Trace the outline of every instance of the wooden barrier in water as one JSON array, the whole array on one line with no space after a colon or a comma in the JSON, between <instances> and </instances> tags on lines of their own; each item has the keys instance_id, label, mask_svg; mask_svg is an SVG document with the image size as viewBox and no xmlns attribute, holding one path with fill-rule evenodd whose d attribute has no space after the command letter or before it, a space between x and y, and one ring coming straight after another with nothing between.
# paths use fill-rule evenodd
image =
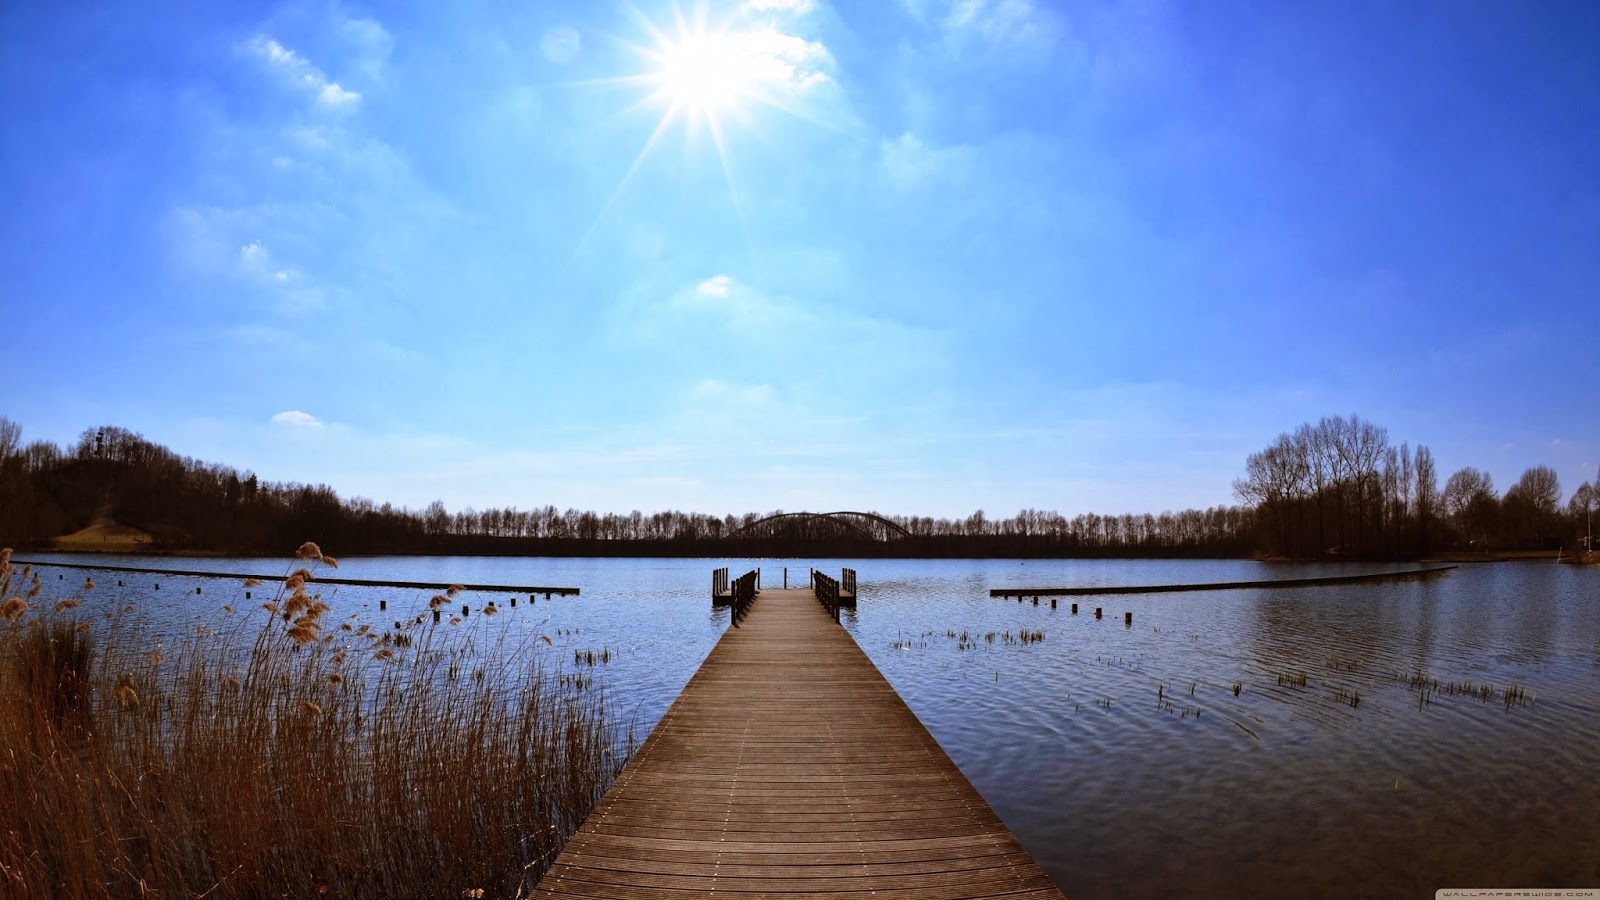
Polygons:
<instances>
[{"instance_id":1,"label":"wooden barrier in water","mask_svg":"<svg viewBox=\"0 0 1600 900\"><path fill-rule=\"evenodd\" d=\"M282 581L286 575L270 575L239 573L51 562L35 562L13 558L12 565L30 565L36 567L51 567L88 570L230 579L255 579L263 582ZM313 579L314 583L366 587L382 587L436 590L446 590L455 583L369 580L325 576L318 574ZM462 590L501 593L528 593L530 597L542 593L548 600L552 595L565 596L579 596L581 589L574 587L473 584L460 584ZM154 587L159 590L159 582Z\"/></svg>"},{"instance_id":2,"label":"wooden barrier in water","mask_svg":"<svg viewBox=\"0 0 1600 900\"><path fill-rule=\"evenodd\" d=\"M845 630L834 623L812 590L764 590L740 629L729 629L536 887L540 898L728 898L853 897L863 900L1006 897L1010 900L1064 900L1058 889L966 779Z\"/></svg>"},{"instance_id":3,"label":"wooden barrier in water","mask_svg":"<svg viewBox=\"0 0 1600 900\"><path fill-rule=\"evenodd\" d=\"M1291 579L1190 584L1062 587L1011 587L990 589L990 596L1002 598L1016 597L1019 601L1025 597L1060 596L1079 596L1105 594L1131 594L1222 590L1260 588L1292 588L1422 579L1453 570L1458 566L1450 565L1405 571Z\"/></svg>"}]
</instances>

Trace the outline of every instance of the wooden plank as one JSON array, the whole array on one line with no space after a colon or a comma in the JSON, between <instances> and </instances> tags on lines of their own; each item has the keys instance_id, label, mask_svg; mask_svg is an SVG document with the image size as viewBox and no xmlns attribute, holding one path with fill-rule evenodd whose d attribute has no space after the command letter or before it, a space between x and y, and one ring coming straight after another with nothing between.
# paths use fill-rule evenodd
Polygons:
<instances>
[{"instance_id":1,"label":"wooden plank","mask_svg":"<svg viewBox=\"0 0 1600 900\"><path fill-rule=\"evenodd\" d=\"M992 897L1061 900L1062 896L853 641L808 590L762 590L738 629L729 629L538 886L539 897L674 898L733 894L740 900L819 897L904 898L963 900Z\"/></svg>"}]
</instances>

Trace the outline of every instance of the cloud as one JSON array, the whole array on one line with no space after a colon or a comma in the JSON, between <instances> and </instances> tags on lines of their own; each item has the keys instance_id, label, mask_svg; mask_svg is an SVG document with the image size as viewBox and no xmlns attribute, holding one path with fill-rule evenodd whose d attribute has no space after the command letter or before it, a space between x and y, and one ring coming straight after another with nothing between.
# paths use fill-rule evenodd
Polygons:
<instances>
[{"instance_id":1,"label":"cloud","mask_svg":"<svg viewBox=\"0 0 1600 900\"><path fill-rule=\"evenodd\" d=\"M273 268L270 250L259 240L254 240L240 247L239 254L243 268L254 277L282 284L290 280L291 274L288 270Z\"/></svg>"},{"instance_id":2,"label":"cloud","mask_svg":"<svg viewBox=\"0 0 1600 900\"><path fill-rule=\"evenodd\" d=\"M347 20L340 27L340 31L356 46L358 57L354 64L355 68L374 83L382 85L385 80L385 65L393 50L394 38L377 20L363 18Z\"/></svg>"},{"instance_id":3,"label":"cloud","mask_svg":"<svg viewBox=\"0 0 1600 900\"><path fill-rule=\"evenodd\" d=\"M880 142L880 159L885 173L892 182L905 186L916 184L931 178L944 177L957 173L973 159L975 152L973 148L963 145L943 147L928 144L908 130L897 138Z\"/></svg>"},{"instance_id":4,"label":"cloud","mask_svg":"<svg viewBox=\"0 0 1600 900\"><path fill-rule=\"evenodd\" d=\"M810 12L814 7L812 0L746 0L741 5L740 10L746 12L781 12L796 15L803 15Z\"/></svg>"},{"instance_id":5,"label":"cloud","mask_svg":"<svg viewBox=\"0 0 1600 900\"><path fill-rule=\"evenodd\" d=\"M702 296L722 298L727 297L732 280L728 275L716 275L701 282L696 288L696 293Z\"/></svg>"},{"instance_id":6,"label":"cloud","mask_svg":"<svg viewBox=\"0 0 1600 900\"><path fill-rule=\"evenodd\" d=\"M293 428L309 428L314 429L323 427L324 423L313 415L297 410L289 410L275 414L270 418L273 423Z\"/></svg>"},{"instance_id":7,"label":"cloud","mask_svg":"<svg viewBox=\"0 0 1600 900\"><path fill-rule=\"evenodd\" d=\"M318 96L318 102L331 106L338 106L358 101L361 95L342 88L339 84L330 82L324 85Z\"/></svg>"},{"instance_id":8,"label":"cloud","mask_svg":"<svg viewBox=\"0 0 1600 900\"><path fill-rule=\"evenodd\" d=\"M315 95L319 104L328 107L346 107L360 100L360 94L346 89L326 77L322 71L291 49L264 35L258 35L247 45L249 50L267 61L275 68L286 74L299 86Z\"/></svg>"}]
</instances>

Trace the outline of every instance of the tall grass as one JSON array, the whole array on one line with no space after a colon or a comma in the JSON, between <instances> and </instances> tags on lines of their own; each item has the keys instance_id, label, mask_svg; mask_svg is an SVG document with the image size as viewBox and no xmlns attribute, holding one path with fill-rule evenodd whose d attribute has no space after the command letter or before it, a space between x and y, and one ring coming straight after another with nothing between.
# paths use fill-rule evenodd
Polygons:
<instances>
[{"instance_id":1,"label":"tall grass","mask_svg":"<svg viewBox=\"0 0 1600 900\"><path fill-rule=\"evenodd\" d=\"M150 628L120 614L88 616L71 602L41 599L38 577L10 569L7 550L0 560L0 806L0 897L512 897L526 895L625 761L600 691L564 687L546 666L539 645L477 647L471 632L448 626L416 625L408 648L363 626L329 625L331 608L310 590L312 571L294 572L266 608L219 615L224 624L156 647ZM309 543L300 553L310 566L325 558Z\"/></svg>"}]
</instances>

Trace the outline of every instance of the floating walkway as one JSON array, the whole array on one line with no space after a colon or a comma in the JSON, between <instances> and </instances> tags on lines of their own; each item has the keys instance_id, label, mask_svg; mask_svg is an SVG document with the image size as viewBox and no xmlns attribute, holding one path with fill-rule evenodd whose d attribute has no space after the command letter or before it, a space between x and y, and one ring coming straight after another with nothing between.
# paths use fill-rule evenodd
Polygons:
<instances>
[{"instance_id":1,"label":"floating walkway","mask_svg":"<svg viewBox=\"0 0 1600 900\"><path fill-rule=\"evenodd\" d=\"M966 779L845 630L838 626L812 590L764 590L750 606L739 627L728 630L537 887L543 898L789 898L854 897L863 900L963 900L994 897L1060 900L1064 897Z\"/></svg>"},{"instance_id":2,"label":"floating walkway","mask_svg":"<svg viewBox=\"0 0 1600 900\"><path fill-rule=\"evenodd\" d=\"M1291 588L1420 579L1455 569L1455 564L1407 571L1289 579L1190 584L1070 587L1014 588L997 588L990 591L990 597L1008 597L1072 596L1226 590L1246 588Z\"/></svg>"},{"instance_id":3,"label":"floating walkway","mask_svg":"<svg viewBox=\"0 0 1600 900\"><path fill-rule=\"evenodd\" d=\"M14 566L29 565L35 568L46 567L116 572L246 580L252 578L265 583L284 581L287 573L270 575L87 564L31 561L13 558L11 562ZM362 580L323 576L319 574L312 579L318 584L438 590L446 590L456 583ZM544 594L547 600L552 595L580 595L580 589L576 587L526 586L503 585L459 584L462 590L504 593Z\"/></svg>"}]
</instances>

